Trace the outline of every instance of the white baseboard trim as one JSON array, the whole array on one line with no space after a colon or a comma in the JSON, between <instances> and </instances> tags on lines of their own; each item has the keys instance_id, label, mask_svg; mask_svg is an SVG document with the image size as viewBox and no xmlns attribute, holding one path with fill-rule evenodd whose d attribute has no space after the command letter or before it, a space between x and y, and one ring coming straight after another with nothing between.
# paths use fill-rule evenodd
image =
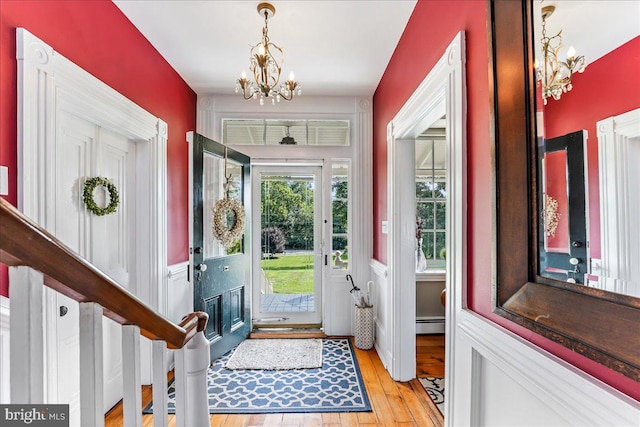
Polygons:
<instances>
[{"instance_id":1,"label":"white baseboard trim","mask_svg":"<svg viewBox=\"0 0 640 427\"><path fill-rule=\"evenodd\" d=\"M416 334L445 334L445 318L442 316L433 316L431 317L416 317Z\"/></svg>"}]
</instances>

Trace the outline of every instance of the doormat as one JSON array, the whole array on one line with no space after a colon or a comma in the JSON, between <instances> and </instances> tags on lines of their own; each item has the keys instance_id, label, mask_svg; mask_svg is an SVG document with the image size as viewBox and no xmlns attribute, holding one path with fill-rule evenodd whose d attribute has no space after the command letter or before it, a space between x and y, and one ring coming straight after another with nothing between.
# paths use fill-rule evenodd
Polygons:
<instances>
[{"instance_id":1,"label":"doormat","mask_svg":"<svg viewBox=\"0 0 640 427\"><path fill-rule=\"evenodd\" d=\"M224 368L234 370L252 369L265 370L282 370L299 369L322 368L322 339L247 339L238 345Z\"/></svg>"},{"instance_id":2,"label":"doormat","mask_svg":"<svg viewBox=\"0 0 640 427\"><path fill-rule=\"evenodd\" d=\"M424 378L418 378L430 397L436 405L441 413L444 414L444 378L426 377Z\"/></svg>"},{"instance_id":3,"label":"doormat","mask_svg":"<svg viewBox=\"0 0 640 427\"><path fill-rule=\"evenodd\" d=\"M209 413L275 413L316 412L371 412L371 407L353 349L349 339L324 339L322 349L322 367L311 369L273 370L230 370L225 368L231 356L232 351L214 361L208 371L208 379ZM175 391L173 380L168 387L169 398L168 413L175 414ZM153 413L152 402L143 410L145 414Z\"/></svg>"}]
</instances>

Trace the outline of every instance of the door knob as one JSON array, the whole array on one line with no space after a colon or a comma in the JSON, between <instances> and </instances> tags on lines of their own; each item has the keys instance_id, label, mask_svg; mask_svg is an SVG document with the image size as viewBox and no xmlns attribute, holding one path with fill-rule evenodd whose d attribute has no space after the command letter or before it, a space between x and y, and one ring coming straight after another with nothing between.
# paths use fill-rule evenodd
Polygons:
<instances>
[{"instance_id":1,"label":"door knob","mask_svg":"<svg viewBox=\"0 0 640 427\"><path fill-rule=\"evenodd\" d=\"M203 272L207 270L207 265L203 263L198 265L195 268L200 271Z\"/></svg>"},{"instance_id":2,"label":"door knob","mask_svg":"<svg viewBox=\"0 0 640 427\"><path fill-rule=\"evenodd\" d=\"M68 307L67 307L63 305L59 307L59 313L60 317L62 317L66 315L68 311Z\"/></svg>"}]
</instances>

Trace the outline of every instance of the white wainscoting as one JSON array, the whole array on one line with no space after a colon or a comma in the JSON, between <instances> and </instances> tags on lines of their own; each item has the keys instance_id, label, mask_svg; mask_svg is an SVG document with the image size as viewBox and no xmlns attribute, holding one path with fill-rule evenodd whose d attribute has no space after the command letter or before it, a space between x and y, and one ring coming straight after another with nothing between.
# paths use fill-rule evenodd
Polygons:
<instances>
[{"instance_id":1,"label":"white wainscoting","mask_svg":"<svg viewBox=\"0 0 640 427\"><path fill-rule=\"evenodd\" d=\"M447 360L454 360L453 377L450 382L450 391L445 399L450 406L446 420L446 425L497 426L558 426L563 425L596 426L640 426L640 404L560 359L535 346L527 341L468 310L462 310L459 314L456 335L456 354Z\"/></svg>"},{"instance_id":2,"label":"white wainscoting","mask_svg":"<svg viewBox=\"0 0 640 427\"><path fill-rule=\"evenodd\" d=\"M369 263L373 285L371 288L371 301L374 306L375 338L375 348L385 368L389 369L392 358L392 342L390 334L390 304L389 304L391 293L387 276L387 266L372 258Z\"/></svg>"},{"instance_id":3,"label":"white wainscoting","mask_svg":"<svg viewBox=\"0 0 640 427\"><path fill-rule=\"evenodd\" d=\"M0 404L6 404L10 403L10 350L9 346L10 336L10 303L9 299L3 296L0 296Z\"/></svg>"},{"instance_id":4,"label":"white wainscoting","mask_svg":"<svg viewBox=\"0 0 640 427\"><path fill-rule=\"evenodd\" d=\"M189 261L175 264L168 267L168 302L166 317L175 323L179 323L185 315L193 311L193 294L188 275L189 267Z\"/></svg>"},{"instance_id":5,"label":"white wainscoting","mask_svg":"<svg viewBox=\"0 0 640 427\"><path fill-rule=\"evenodd\" d=\"M193 294L189 279L189 261L179 263L167 266L167 297L166 312L162 314L174 323L179 324L183 317L193 311ZM142 384L149 385L152 381L152 341L142 336L140 347L141 345L142 373ZM167 372L174 368L174 350L167 350L167 363L166 368Z\"/></svg>"}]
</instances>

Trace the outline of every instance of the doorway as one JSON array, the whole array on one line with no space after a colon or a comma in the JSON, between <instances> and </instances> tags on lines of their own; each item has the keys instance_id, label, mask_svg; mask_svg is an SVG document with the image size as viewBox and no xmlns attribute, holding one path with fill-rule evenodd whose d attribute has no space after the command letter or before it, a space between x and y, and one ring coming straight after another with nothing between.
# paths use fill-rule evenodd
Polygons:
<instances>
[{"instance_id":1,"label":"doorway","mask_svg":"<svg viewBox=\"0 0 640 427\"><path fill-rule=\"evenodd\" d=\"M465 83L464 69L465 51L464 32L460 32L454 38L444 53L421 84L407 101L388 126L388 174L390 182L388 218L389 226L388 287L391 291L391 354L389 371L396 381L406 381L416 377L416 284L415 261L416 240L415 229L415 209L405 209L407 199L415 201L415 171L405 165L415 163L415 139L432 124L445 115L447 119L446 128L447 141L446 148L446 224L447 234L445 246L446 255L445 356L445 419L450 413L450 401L453 359L455 352L456 314L461 310L466 277L466 222L465 218L466 200L464 185L466 181L466 146Z\"/></svg>"},{"instance_id":2,"label":"doorway","mask_svg":"<svg viewBox=\"0 0 640 427\"><path fill-rule=\"evenodd\" d=\"M322 324L322 256L323 252L322 189L322 167L318 165L280 166L255 166L253 170L254 207L260 211L255 210L253 231L255 238L253 257L253 322L255 327L307 327L320 328Z\"/></svg>"}]
</instances>

